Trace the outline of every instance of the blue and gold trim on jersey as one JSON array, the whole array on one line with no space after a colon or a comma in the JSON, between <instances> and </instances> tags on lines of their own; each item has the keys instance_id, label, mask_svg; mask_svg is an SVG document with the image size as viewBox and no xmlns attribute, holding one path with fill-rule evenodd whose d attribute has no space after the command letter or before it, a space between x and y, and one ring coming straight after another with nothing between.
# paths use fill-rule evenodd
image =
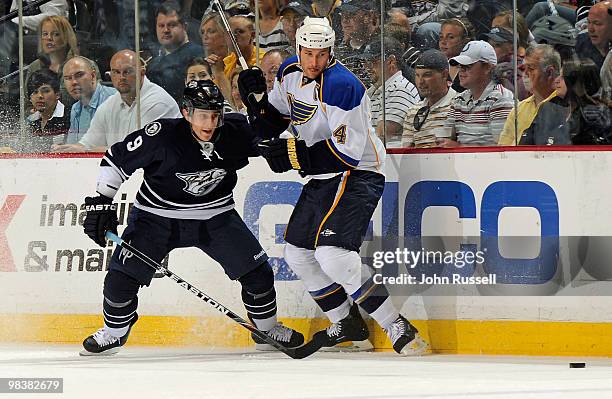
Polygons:
<instances>
[{"instance_id":1,"label":"blue and gold trim on jersey","mask_svg":"<svg viewBox=\"0 0 612 399\"><path fill-rule=\"evenodd\" d=\"M357 167L360 161L350 157L347 155L338 150L334 144L333 140L327 138L326 143L331 152L342 162L348 166L352 168L353 168Z\"/></svg>"},{"instance_id":2,"label":"blue and gold trim on jersey","mask_svg":"<svg viewBox=\"0 0 612 399\"><path fill-rule=\"evenodd\" d=\"M290 112L290 116L291 124L295 126L301 125L309 121L313 117L316 112L318 105L312 105L302 101L296 99L291 93L287 95Z\"/></svg>"}]
</instances>

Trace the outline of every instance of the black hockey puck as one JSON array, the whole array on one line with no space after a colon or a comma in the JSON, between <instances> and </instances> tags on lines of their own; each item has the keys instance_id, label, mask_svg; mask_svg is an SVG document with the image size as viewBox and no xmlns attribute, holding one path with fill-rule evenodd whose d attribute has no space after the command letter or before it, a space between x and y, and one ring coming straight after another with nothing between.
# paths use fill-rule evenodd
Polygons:
<instances>
[{"instance_id":1,"label":"black hockey puck","mask_svg":"<svg viewBox=\"0 0 612 399\"><path fill-rule=\"evenodd\" d=\"M571 362L570 364L569 362L569 367L572 368L585 368L586 364L582 362Z\"/></svg>"}]
</instances>

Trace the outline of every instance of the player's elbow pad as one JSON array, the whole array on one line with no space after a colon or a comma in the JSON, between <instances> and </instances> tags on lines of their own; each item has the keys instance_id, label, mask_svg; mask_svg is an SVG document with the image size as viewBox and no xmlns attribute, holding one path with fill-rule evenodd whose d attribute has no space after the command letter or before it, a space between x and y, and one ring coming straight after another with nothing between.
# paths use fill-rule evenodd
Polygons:
<instances>
[{"instance_id":1,"label":"player's elbow pad","mask_svg":"<svg viewBox=\"0 0 612 399\"><path fill-rule=\"evenodd\" d=\"M258 113L254 113L249 115L250 122L258 136L264 139L269 139L275 137L277 137L289 127L289 119L278 111L273 105L267 103Z\"/></svg>"},{"instance_id":2,"label":"player's elbow pad","mask_svg":"<svg viewBox=\"0 0 612 399\"><path fill-rule=\"evenodd\" d=\"M350 160L343 160L341 154L334 152L327 140L322 140L307 148L308 150L309 168L303 172L310 175L326 173L341 172L352 169L358 165L355 162Z\"/></svg>"}]
</instances>

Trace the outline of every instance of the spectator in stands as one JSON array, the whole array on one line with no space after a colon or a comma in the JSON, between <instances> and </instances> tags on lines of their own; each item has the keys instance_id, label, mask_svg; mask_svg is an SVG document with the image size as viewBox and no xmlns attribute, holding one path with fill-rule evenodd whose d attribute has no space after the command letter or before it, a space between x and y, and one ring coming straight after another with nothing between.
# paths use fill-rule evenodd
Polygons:
<instances>
[{"instance_id":1,"label":"spectator in stands","mask_svg":"<svg viewBox=\"0 0 612 399\"><path fill-rule=\"evenodd\" d=\"M468 7L468 1L439 0L434 2L428 1L417 1L410 2L413 12L413 16L409 18L410 24L414 33L414 40L415 46L422 49L435 48L439 40L441 29L440 22L450 19L458 18L464 21L468 20L465 18Z\"/></svg>"},{"instance_id":2,"label":"spectator in stands","mask_svg":"<svg viewBox=\"0 0 612 399\"><path fill-rule=\"evenodd\" d=\"M343 38L341 43L334 51L335 56L368 87L373 83L371 78L359 57L366 49L369 43L379 36L380 12L380 6L376 3L370 0L350 0L343 3L338 9L341 14L341 22Z\"/></svg>"},{"instance_id":3,"label":"spectator in stands","mask_svg":"<svg viewBox=\"0 0 612 399\"><path fill-rule=\"evenodd\" d=\"M185 75L185 85L193 80L213 80L213 75L211 67L205 59L201 57L195 57L191 62L187 64Z\"/></svg>"},{"instance_id":4,"label":"spectator in stands","mask_svg":"<svg viewBox=\"0 0 612 399\"><path fill-rule=\"evenodd\" d=\"M533 95L522 101L518 104L517 125L518 131L515 127L515 110L511 111L499 138L498 144L508 146L517 144L520 140L522 134L532 123L543 104L549 101L557 95L555 89L557 80L560 74L561 66L561 61L558 53L551 45L543 44L536 44L527 49L525 64L525 73L530 82Z\"/></svg>"},{"instance_id":5,"label":"spectator in stands","mask_svg":"<svg viewBox=\"0 0 612 399\"><path fill-rule=\"evenodd\" d=\"M540 1L533 6L525 18L527 25L531 28L534 23L542 17L552 15L552 11L550 3L547 1ZM574 25L576 22L576 9L557 4L554 4L554 7L558 16L567 20L570 24Z\"/></svg>"},{"instance_id":6,"label":"spectator in stands","mask_svg":"<svg viewBox=\"0 0 612 399\"><path fill-rule=\"evenodd\" d=\"M185 73L185 85L193 80L214 80L214 76L211 68L207 61L201 57L196 57L188 64ZM234 109L228 100L229 97L225 99L224 108L224 113L234 112Z\"/></svg>"},{"instance_id":7,"label":"spectator in stands","mask_svg":"<svg viewBox=\"0 0 612 399\"><path fill-rule=\"evenodd\" d=\"M450 59L460 54L465 45L469 42L474 39L475 31L471 23L465 18L451 18L442 22L439 41L439 50L443 53ZM452 83L453 89L459 93L465 90L461 85L458 78L459 66L451 64L449 72L449 78Z\"/></svg>"},{"instance_id":8,"label":"spectator in stands","mask_svg":"<svg viewBox=\"0 0 612 399\"><path fill-rule=\"evenodd\" d=\"M409 32L412 30L408 14L408 10L402 7L391 7L387 12L387 17L384 24L393 24L401 26L405 31Z\"/></svg>"},{"instance_id":9,"label":"spectator in stands","mask_svg":"<svg viewBox=\"0 0 612 399\"><path fill-rule=\"evenodd\" d=\"M573 59L576 53L576 32L573 26L566 20L558 16L550 15L537 20L533 25L532 32L536 43L541 43L553 45L555 49L560 55L562 61Z\"/></svg>"},{"instance_id":10,"label":"spectator in stands","mask_svg":"<svg viewBox=\"0 0 612 399\"><path fill-rule=\"evenodd\" d=\"M517 13L518 52L519 59L524 57L526 49L530 43L530 32L524 17L519 13ZM505 10L495 15L492 21L492 28L504 28L512 33L514 24L512 10Z\"/></svg>"},{"instance_id":11,"label":"spectator in stands","mask_svg":"<svg viewBox=\"0 0 612 399\"><path fill-rule=\"evenodd\" d=\"M35 112L27 117L27 121L29 129L31 135L30 140L26 148L32 152L49 152L52 144L60 144L64 142L70 123L69 114L59 99L59 81L56 74L46 69L42 69L32 74L27 86L27 91L30 97L31 102Z\"/></svg>"},{"instance_id":12,"label":"spectator in stands","mask_svg":"<svg viewBox=\"0 0 612 399\"><path fill-rule=\"evenodd\" d=\"M63 69L63 80L69 94L76 101L72 106L70 113L70 129L65 144L76 144L81 139L88 129L95 113L99 106L111 96L117 92L115 88L105 86L98 80L96 70L97 68L95 62L82 56L75 56L65 63Z\"/></svg>"},{"instance_id":13,"label":"spectator in stands","mask_svg":"<svg viewBox=\"0 0 612 399\"><path fill-rule=\"evenodd\" d=\"M126 136L132 132L157 119L164 118L178 118L182 117L177 104L168 93L159 86L146 79L144 66L137 72L136 53L130 50L121 50L114 55L111 60L111 78L114 86L119 92L113 95L98 108L85 135L81 139L78 144L59 146L56 151L75 152L88 151L103 152L114 143L124 140ZM137 115L136 89L136 73L140 73L140 122Z\"/></svg>"},{"instance_id":14,"label":"spectator in stands","mask_svg":"<svg viewBox=\"0 0 612 399\"><path fill-rule=\"evenodd\" d=\"M170 0L161 4L156 11L156 32L158 41L160 45L159 54L150 61L147 66L147 76L150 80L163 88L179 103L183 94L184 78L175 72L182 70L193 58L202 55L203 50L200 46L189 41L186 25L179 5L176 1Z\"/></svg>"},{"instance_id":15,"label":"spectator in stands","mask_svg":"<svg viewBox=\"0 0 612 399\"><path fill-rule=\"evenodd\" d=\"M495 27L489 32L481 35L481 40L487 40L493 47L497 56L497 64L493 73L493 80L502 85L511 92L515 93L513 56L514 51L513 46L514 34L510 31L499 27ZM519 100L526 98L528 94L524 86L522 68L517 69L517 79L519 83L517 87ZM518 64L519 66L523 64L521 59Z\"/></svg>"},{"instance_id":16,"label":"spectator in stands","mask_svg":"<svg viewBox=\"0 0 612 399\"><path fill-rule=\"evenodd\" d=\"M220 16L216 13L211 13L204 16L201 25L201 35L206 61L210 64L214 74L217 75L222 75L224 67L223 60L229 54L229 49L228 38L225 32Z\"/></svg>"},{"instance_id":17,"label":"spectator in stands","mask_svg":"<svg viewBox=\"0 0 612 399\"><path fill-rule=\"evenodd\" d=\"M273 88L275 79L280 66L285 60L292 55L283 50L279 50L275 49L267 51L261 60L260 67L266 80L267 91L270 92Z\"/></svg>"},{"instance_id":18,"label":"spectator in stands","mask_svg":"<svg viewBox=\"0 0 612 399\"><path fill-rule=\"evenodd\" d=\"M600 70L605 58L611 48L610 43L612 39L612 16L608 12L608 1L595 4L589 11L588 18L588 32L578 35L576 42L576 52L580 58L590 58Z\"/></svg>"},{"instance_id":19,"label":"spectator in stands","mask_svg":"<svg viewBox=\"0 0 612 399\"><path fill-rule=\"evenodd\" d=\"M233 110L234 110L245 115L247 114L247 110L242 101L238 87L238 77L239 73L237 70L231 77L231 97L233 104Z\"/></svg>"},{"instance_id":20,"label":"spectator in stands","mask_svg":"<svg viewBox=\"0 0 612 399\"><path fill-rule=\"evenodd\" d=\"M419 57L420 53L418 49L411 45L411 35L409 30L406 30L404 26L394 23L387 23L384 27L384 31L385 37L390 37L399 41L403 49L402 57L404 66L402 73L404 77L414 84L415 82L415 72L414 70L416 62Z\"/></svg>"},{"instance_id":21,"label":"spectator in stands","mask_svg":"<svg viewBox=\"0 0 612 399\"><path fill-rule=\"evenodd\" d=\"M31 63L28 67L25 79L26 85L33 73L42 69L47 69L57 74L60 80L60 98L65 106L69 107L73 104L73 100L66 90L61 79L62 67L65 62L74 56L79 54L76 38L74 31L68 20L62 16L47 16L42 18L39 30L39 44L38 46L39 58Z\"/></svg>"},{"instance_id":22,"label":"spectator in stands","mask_svg":"<svg viewBox=\"0 0 612 399\"><path fill-rule=\"evenodd\" d=\"M284 3L279 0L261 0L258 2L259 14L259 35L257 38L260 49L267 51L274 49L281 49L285 48L290 44L287 36L283 30L283 25L281 21L281 16L280 12L281 6Z\"/></svg>"},{"instance_id":23,"label":"spectator in stands","mask_svg":"<svg viewBox=\"0 0 612 399\"><path fill-rule=\"evenodd\" d=\"M568 112L563 118L568 126L572 143L578 145L608 145L612 144L612 103L605 97L605 93L602 89L598 67L591 59L584 60L571 60L564 63L562 69L563 89L559 89L568 107Z\"/></svg>"},{"instance_id":24,"label":"spectator in stands","mask_svg":"<svg viewBox=\"0 0 612 399\"><path fill-rule=\"evenodd\" d=\"M296 42L296 33L297 29L303 22L306 16L312 16L312 8L303 3L303 0L299 1L290 1L285 7L283 7L280 12L283 30L287 37L289 45L286 50L291 54L296 54L295 44Z\"/></svg>"},{"instance_id":25,"label":"spectator in stands","mask_svg":"<svg viewBox=\"0 0 612 399\"><path fill-rule=\"evenodd\" d=\"M249 18L241 15L229 18L229 23L241 52L246 62L249 67L256 65L257 61L261 62L262 57L266 53L261 48L258 55L256 51L256 47L253 43L255 36L255 30L253 21ZM235 70L238 63L238 59L236 54L233 50L228 56L223 59L225 76L228 80Z\"/></svg>"},{"instance_id":26,"label":"spectator in stands","mask_svg":"<svg viewBox=\"0 0 612 399\"><path fill-rule=\"evenodd\" d=\"M28 0L23 0L23 34L24 58L29 64L36 55L28 53L35 53L34 48L36 44L36 34L40 35L40 26L43 19L50 16L57 16L68 17L68 5L66 0L51 0L36 7L27 7L34 1ZM2 38L0 42L0 55L1 59L0 66L1 76L10 72L9 67L11 63L16 63L18 46L18 17L14 17L11 21L7 21L0 25L0 34ZM14 11L18 9L18 0L9 1L5 0L5 7L11 4L10 11Z\"/></svg>"},{"instance_id":27,"label":"spectator in stands","mask_svg":"<svg viewBox=\"0 0 612 399\"><path fill-rule=\"evenodd\" d=\"M449 112L451 101L457 94L448 84L449 63L445 55L438 50L431 49L422 53L416 63L416 84L420 95L423 100L409 108L403 123L402 147L430 148L437 146L436 139L445 137L445 121Z\"/></svg>"},{"instance_id":28,"label":"spectator in stands","mask_svg":"<svg viewBox=\"0 0 612 399\"><path fill-rule=\"evenodd\" d=\"M403 76L401 71L403 62L402 58L403 48L399 42L391 38L384 38L384 58L382 58L380 39L374 41L368 45L368 49L359 57L365 61L366 67L374 82L372 86L368 88L367 93L371 100L372 125L376 130L377 135L381 138L388 148L400 148L402 135L402 125L408 109L420 100L416 87ZM383 121L383 80L385 93L384 116Z\"/></svg>"},{"instance_id":29,"label":"spectator in stands","mask_svg":"<svg viewBox=\"0 0 612 399\"><path fill-rule=\"evenodd\" d=\"M513 106L513 97L511 92L491 80L493 70L497 62L497 58L494 49L489 43L482 41L471 41L463 49L460 55L451 59L449 64L460 65L459 77L461 85L467 89L455 97L451 104L451 108L445 125L447 138L439 140L439 144L444 147L460 146L479 146L496 145L505 122Z\"/></svg>"}]
</instances>

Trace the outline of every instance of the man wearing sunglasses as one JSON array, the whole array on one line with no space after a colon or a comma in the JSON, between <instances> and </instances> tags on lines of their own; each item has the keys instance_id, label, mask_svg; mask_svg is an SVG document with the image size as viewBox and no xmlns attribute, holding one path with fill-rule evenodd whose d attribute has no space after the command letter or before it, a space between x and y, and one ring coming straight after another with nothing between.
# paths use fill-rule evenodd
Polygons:
<instances>
[{"instance_id":1,"label":"man wearing sunglasses","mask_svg":"<svg viewBox=\"0 0 612 399\"><path fill-rule=\"evenodd\" d=\"M422 53L416 63L415 68L416 85L420 95L423 99L408 110L406 117L403 122L403 128L402 147L409 147L426 148L437 147L436 138L445 136L445 121L450 109L450 103L458 93L448 86L449 64L445 55L438 50L431 49Z\"/></svg>"}]
</instances>

